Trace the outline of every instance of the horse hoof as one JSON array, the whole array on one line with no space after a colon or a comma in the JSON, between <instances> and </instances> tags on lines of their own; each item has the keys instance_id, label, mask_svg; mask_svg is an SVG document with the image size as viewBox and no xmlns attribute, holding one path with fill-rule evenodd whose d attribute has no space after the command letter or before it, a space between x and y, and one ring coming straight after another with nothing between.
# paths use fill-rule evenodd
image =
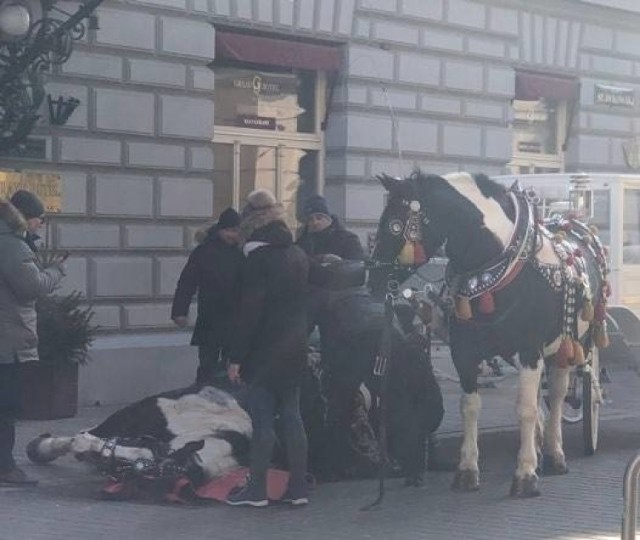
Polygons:
<instances>
[{"instance_id":1,"label":"horse hoof","mask_svg":"<svg viewBox=\"0 0 640 540\"><path fill-rule=\"evenodd\" d=\"M466 492L471 492L479 490L479 472L474 470L458 470L455 475L452 487L453 491Z\"/></svg>"},{"instance_id":2,"label":"horse hoof","mask_svg":"<svg viewBox=\"0 0 640 540\"><path fill-rule=\"evenodd\" d=\"M568 473L569 469L566 464L566 462L563 457L561 460L555 459L551 455L545 454L542 461L542 471L545 476L563 475Z\"/></svg>"},{"instance_id":3,"label":"horse hoof","mask_svg":"<svg viewBox=\"0 0 640 540\"><path fill-rule=\"evenodd\" d=\"M516 498L531 498L540 496L541 494L538 484L538 477L534 473L521 478L514 476L511 487L510 496Z\"/></svg>"},{"instance_id":4,"label":"horse hoof","mask_svg":"<svg viewBox=\"0 0 640 540\"><path fill-rule=\"evenodd\" d=\"M41 442L49 438L51 438L51 434L43 434L32 440L27 444L26 451L28 457L30 461L37 464L41 464L48 463L56 459L57 456L55 454L51 456L42 452L40 447Z\"/></svg>"}]
</instances>

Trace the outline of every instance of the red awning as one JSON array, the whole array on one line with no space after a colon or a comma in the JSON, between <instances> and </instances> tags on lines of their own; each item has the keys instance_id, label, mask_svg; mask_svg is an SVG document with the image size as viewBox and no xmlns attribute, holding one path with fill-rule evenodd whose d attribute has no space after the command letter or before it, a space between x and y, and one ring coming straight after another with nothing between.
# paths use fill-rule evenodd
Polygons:
<instances>
[{"instance_id":1,"label":"red awning","mask_svg":"<svg viewBox=\"0 0 640 540\"><path fill-rule=\"evenodd\" d=\"M579 79L558 76L544 73L525 71L517 71L515 85L515 99L526 101L536 101L542 98L547 98L560 101L577 99L579 92Z\"/></svg>"},{"instance_id":2,"label":"red awning","mask_svg":"<svg viewBox=\"0 0 640 540\"><path fill-rule=\"evenodd\" d=\"M341 51L339 47L278 39L260 36L227 32L219 30L216 33L216 59L229 60L265 65L322 71L337 71L341 63Z\"/></svg>"}]
</instances>

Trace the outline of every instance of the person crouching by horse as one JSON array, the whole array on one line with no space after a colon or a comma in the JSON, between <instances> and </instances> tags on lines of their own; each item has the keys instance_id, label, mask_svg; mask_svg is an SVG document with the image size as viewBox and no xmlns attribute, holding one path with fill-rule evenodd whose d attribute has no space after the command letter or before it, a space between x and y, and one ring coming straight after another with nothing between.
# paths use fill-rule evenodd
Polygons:
<instances>
[{"instance_id":1,"label":"person crouching by horse","mask_svg":"<svg viewBox=\"0 0 640 540\"><path fill-rule=\"evenodd\" d=\"M246 400L253 427L253 434L250 455L250 478L247 485L233 490L227 499L228 504L259 507L268 505L267 488L267 472L271 461L275 443L275 420L277 414L282 428L290 474L287 490L281 501L294 505L308 504L307 465L307 440L300 412L300 387L307 363L307 299L308 261L304 252L294 244L292 234L283 220L284 210L270 191L256 190L248 196L241 226L241 233L246 242L243 249L246 258L242 274L240 304L230 352L229 378L233 382L243 381L248 384Z\"/></svg>"},{"instance_id":2,"label":"person crouching by horse","mask_svg":"<svg viewBox=\"0 0 640 540\"><path fill-rule=\"evenodd\" d=\"M325 480L357 474L357 470L373 459L377 451L363 440L359 441L358 453L363 456L356 456L350 441L359 385L370 374L381 325L381 317L370 311L371 304L368 293L363 287L365 276L363 263L364 253L358 236L345 229L337 217L331 214L325 199L315 194L303 204L303 217L305 224L297 244L307 253L310 261L309 308L309 326L311 331L318 327L320 334L324 392L327 397L327 411L322 448L317 454L316 470ZM367 430L357 429L364 434Z\"/></svg>"},{"instance_id":3,"label":"person crouching by horse","mask_svg":"<svg viewBox=\"0 0 640 540\"><path fill-rule=\"evenodd\" d=\"M174 296L171 317L178 327L187 327L189 307L196 290L198 294L198 313L191 343L198 346L199 365L196 377L196 384L222 384L226 378L226 356L233 319L233 315L239 299L239 279L243 258L242 253L238 246L240 217L234 209L230 208L221 213L218 222L207 231L204 238L191 254L179 278Z\"/></svg>"}]
</instances>

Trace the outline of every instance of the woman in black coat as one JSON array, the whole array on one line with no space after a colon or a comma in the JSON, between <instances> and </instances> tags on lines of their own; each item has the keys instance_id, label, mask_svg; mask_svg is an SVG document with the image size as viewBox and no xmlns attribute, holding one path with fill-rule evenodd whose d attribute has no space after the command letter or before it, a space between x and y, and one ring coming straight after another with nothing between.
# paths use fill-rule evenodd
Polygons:
<instances>
[{"instance_id":1,"label":"woman in black coat","mask_svg":"<svg viewBox=\"0 0 640 540\"><path fill-rule=\"evenodd\" d=\"M221 213L218 223L209 229L203 241L191 254L179 278L174 297L171 315L173 321L180 327L185 327L188 323L188 312L194 294L198 291L198 313L191 343L198 346L199 364L196 380L196 384L209 384L218 382L226 376L225 356L228 348L235 310L239 299L240 274L243 261L243 256L238 246L240 217L236 211L230 208Z\"/></svg>"},{"instance_id":2,"label":"woman in black coat","mask_svg":"<svg viewBox=\"0 0 640 540\"><path fill-rule=\"evenodd\" d=\"M292 235L283 220L284 211L270 192L259 190L249 195L241 226L242 234L247 239L244 250L246 257L242 278L241 298L230 354L229 378L233 381L243 381L248 384L248 408L253 422L253 434L250 458L250 481L248 485L231 493L227 501L231 505L267 506L266 479L275 441L274 421L277 413L282 424L290 472L288 488L283 500L294 505L306 504L308 500L306 479L307 455L307 442L299 408L300 384L306 367L307 347L306 299L308 275L308 260L304 252L294 244Z\"/></svg>"}]
</instances>

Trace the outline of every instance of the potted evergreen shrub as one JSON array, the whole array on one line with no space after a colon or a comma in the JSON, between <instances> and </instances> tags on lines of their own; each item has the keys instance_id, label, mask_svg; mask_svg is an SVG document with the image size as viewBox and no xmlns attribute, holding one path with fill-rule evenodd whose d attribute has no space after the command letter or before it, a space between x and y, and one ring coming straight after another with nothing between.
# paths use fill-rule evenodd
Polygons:
<instances>
[{"instance_id":1,"label":"potted evergreen shrub","mask_svg":"<svg viewBox=\"0 0 640 540\"><path fill-rule=\"evenodd\" d=\"M44 419L67 418L77 414L78 387L78 366L88 363L89 357L89 348L99 327L92 323L93 311L91 307L83 304L83 295L78 291L65 295L53 294L39 300L36 305L37 316L38 350L40 361L21 364L21 419Z\"/></svg>"}]
</instances>

